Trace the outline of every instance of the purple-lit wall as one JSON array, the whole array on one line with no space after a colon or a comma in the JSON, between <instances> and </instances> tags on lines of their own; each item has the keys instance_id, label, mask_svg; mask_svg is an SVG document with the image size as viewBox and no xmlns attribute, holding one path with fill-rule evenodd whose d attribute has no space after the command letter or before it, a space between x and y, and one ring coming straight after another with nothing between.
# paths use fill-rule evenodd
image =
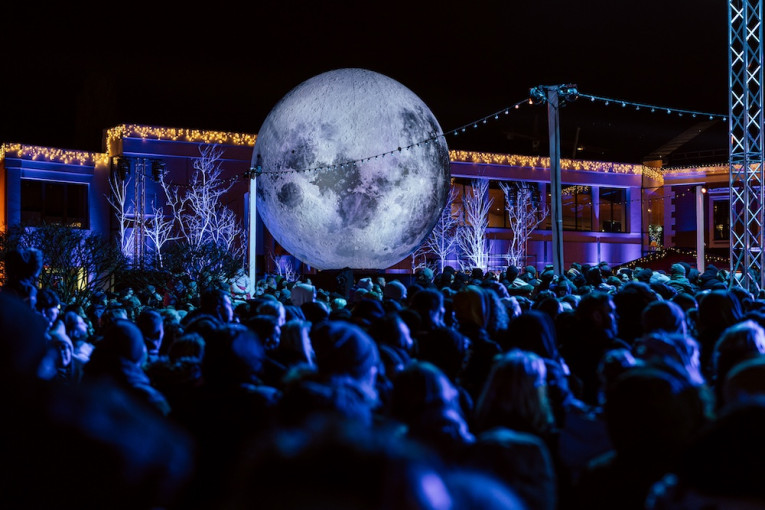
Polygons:
<instances>
[{"instance_id":1,"label":"purple-lit wall","mask_svg":"<svg viewBox=\"0 0 765 510\"><path fill-rule=\"evenodd\" d=\"M673 220L674 230L672 234L672 242L675 247L690 248L696 248L696 236L697 232L696 223L696 202L695 191L693 187L679 186L672 191L675 191L673 199L674 207L674 216Z\"/></svg>"},{"instance_id":2,"label":"purple-lit wall","mask_svg":"<svg viewBox=\"0 0 765 510\"><path fill-rule=\"evenodd\" d=\"M108 191L108 183L106 179L106 169L98 166L94 163L86 164L57 162L44 159L33 159L6 154L3 163L5 171L5 192L7 225L18 225L21 220L21 179L27 179L84 184L88 186L88 198L89 230L107 237L109 233L109 224L110 212L105 198Z\"/></svg>"},{"instance_id":3,"label":"purple-lit wall","mask_svg":"<svg viewBox=\"0 0 765 510\"><path fill-rule=\"evenodd\" d=\"M7 226L21 223L21 179L31 179L53 182L85 184L87 188L89 231L108 238L115 233L116 223L112 209L107 200L110 193L109 179L113 161L104 153L75 153L78 157L67 163L59 154L66 151L32 146L21 146L21 152L7 151L0 163L4 184L5 218ZM112 157L125 156L134 160L131 172L136 172L135 159L159 159L167 165L167 179L173 183L183 185L187 184L194 171L194 160L200 157L200 143L124 136L112 148ZM220 161L222 170L221 179L232 181L233 186L225 198L227 206L246 222L249 181L243 178L244 171L249 168L253 147L245 145L216 144L224 152ZM160 186L151 177L151 168L144 169L147 213L154 197L160 205L164 203L164 194ZM134 188L128 186L128 202L132 201ZM262 241L257 252L263 253ZM87 161L81 165L78 159ZM260 233L262 239L262 227Z\"/></svg>"},{"instance_id":4,"label":"purple-lit wall","mask_svg":"<svg viewBox=\"0 0 765 510\"><path fill-rule=\"evenodd\" d=\"M564 265L569 266L572 262L593 263L604 261L614 266L640 258L648 249L646 226L642 221L641 187L644 183L643 176L625 164L567 161L562 170L562 184L625 189L628 206L628 232L618 233L587 231L563 231ZM113 230L111 209L106 201L110 164L104 154L93 154L99 163L84 164L56 162L7 152L0 165L5 183L4 191L6 220L9 225L20 221L20 178L83 183L88 186L90 229L107 237ZM168 179L178 183L187 183L193 172L193 161L199 157L199 142L130 134L123 134L121 138L109 141L109 155L137 158L161 159L167 165ZM453 178L487 178L492 180L523 181L541 185L550 183L550 172L542 158L506 155L477 155L462 152L483 162L474 162L452 157L451 172ZM678 185L706 182L718 174L678 172L664 176L670 183L666 193L677 195L674 203L664 202L666 244L670 246L686 246L685 237L695 235L695 207L692 194L680 196ZM222 163L224 179L232 179L234 185L227 197L227 205L244 221L247 217L247 195L250 182L240 177L250 166L252 146L245 143L219 143L224 152ZM552 231L538 229L530 236L528 263L540 269L552 262ZM507 228L492 228L488 230L491 255L490 267L506 266L505 256L511 233ZM261 266L276 245L259 220L257 248ZM146 179L147 205L153 196L162 197L162 191L150 177ZM386 272L411 272L411 260L406 259L390 268ZM294 261L293 266L312 271L298 262ZM718 179L724 180L728 175L721 171ZM507 163L521 159L523 163Z\"/></svg>"},{"instance_id":5,"label":"purple-lit wall","mask_svg":"<svg viewBox=\"0 0 765 510\"><path fill-rule=\"evenodd\" d=\"M134 137L123 137L121 155L134 158L154 158L162 160L167 166L166 179L170 182L181 184L188 184L194 173L194 161L200 157L200 143L194 142L184 142L168 140L146 139ZM242 177L243 172L249 168L252 155L252 147L222 144L216 146L224 152L219 162L222 170L220 180L234 180L233 186L226 197L226 205L236 213L238 217L245 218L246 207L245 196L249 189L249 182ZM146 182L147 204L155 193L159 199L163 199L163 192L158 183L147 177Z\"/></svg>"},{"instance_id":6,"label":"purple-lit wall","mask_svg":"<svg viewBox=\"0 0 765 510\"><path fill-rule=\"evenodd\" d=\"M562 185L581 185L597 187L624 188L626 192L628 223L629 232L621 233L570 231L563 231L563 251L565 268L574 262L594 264L602 261L614 266L640 258L643 253L642 219L640 199L642 179L640 174L608 172L604 171L562 170ZM487 178L494 180L550 183L550 169L541 166L534 168L503 165L456 162L451 162L452 177L475 178ZM552 263L552 231L538 229L533 232L528 244L527 265L533 265L539 270ZM486 231L490 239L491 257L490 266L505 264L502 257L507 250L510 234L508 229L493 228Z\"/></svg>"}]
</instances>

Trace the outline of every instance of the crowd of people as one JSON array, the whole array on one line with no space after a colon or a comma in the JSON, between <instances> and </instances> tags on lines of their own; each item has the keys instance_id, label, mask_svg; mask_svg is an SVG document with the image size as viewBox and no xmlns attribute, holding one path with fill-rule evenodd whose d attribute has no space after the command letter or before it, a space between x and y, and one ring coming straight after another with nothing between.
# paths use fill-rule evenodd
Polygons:
<instances>
[{"instance_id":1,"label":"crowd of people","mask_svg":"<svg viewBox=\"0 0 765 510\"><path fill-rule=\"evenodd\" d=\"M321 288L304 276L292 282L271 274L258 281L254 296L222 284L179 301L156 287L94 293L84 305L61 302L53 289L38 288L39 256L32 250L12 252L6 261L6 281L0 292L0 355L6 404L0 491L9 507L192 509L242 508L317 509L541 509L614 508L625 509L758 508L765 505L765 294L728 286L728 273L710 265L701 273L686 263L674 263L669 271L573 263L562 275L546 268L508 266L500 272L419 269L411 277L371 276L355 278L352 271L339 272L335 288Z\"/></svg>"}]
</instances>

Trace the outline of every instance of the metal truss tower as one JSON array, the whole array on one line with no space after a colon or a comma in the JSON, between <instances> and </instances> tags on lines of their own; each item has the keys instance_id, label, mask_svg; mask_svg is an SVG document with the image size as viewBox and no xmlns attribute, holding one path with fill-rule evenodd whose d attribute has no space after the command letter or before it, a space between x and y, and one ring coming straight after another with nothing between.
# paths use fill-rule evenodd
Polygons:
<instances>
[{"instance_id":1,"label":"metal truss tower","mask_svg":"<svg viewBox=\"0 0 765 510\"><path fill-rule=\"evenodd\" d=\"M731 243L730 248L730 273L729 287L736 285L737 273L744 288L755 293L762 288L765 281L763 262L765 207L763 179L763 65L762 35L763 5L762 0L729 0L728 16L729 34L729 104L730 226Z\"/></svg>"}]
</instances>

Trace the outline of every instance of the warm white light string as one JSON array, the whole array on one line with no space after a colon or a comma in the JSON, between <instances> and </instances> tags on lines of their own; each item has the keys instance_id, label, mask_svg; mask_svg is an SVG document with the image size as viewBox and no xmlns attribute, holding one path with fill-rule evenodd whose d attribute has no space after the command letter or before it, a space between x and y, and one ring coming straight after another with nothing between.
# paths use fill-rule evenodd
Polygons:
<instances>
[{"instance_id":1,"label":"warm white light string","mask_svg":"<svg viewBox=\"0 0 765 510\"><path fill-rule=\"evenodd\" d=\"M633 269L640 267L644 264L662 260L668 255L674 253L685 256L696 258L697 254L696 250L682 249L671 247L661 247L661 248L633 261L617 266ZM704 255L706 263L715 262L728 263L730 259L723 257L706 253Z\"/></svg>"},{"instance_id":2,"label":"warm white light string","mask_svg":"<svg viewBox=\"0 0 765 510\"><path fill-rule=\"evenodd\" d=\"M302 169L294 169L271 171L260 168L252 168L242 174L223 181L227 183L262 175L276 175L287 172L304 172L342 169L353 166L370 160L382 158L421 146L426 146L440 138L448 136L457 136L470 130L484 126L491 120L498 120L504 116L509 115L510 111L519 109L522 104L533 104L532 98L516 102L510 106L449 131L437 134L413 144L396 148L386 152L355 160L351 160L339 164L327 165ZM591 102L599 101L606 105L615 104L625 108L629 106L639 110L647 110L653 112L664 112L668 114L689 115L694 118L705 117L711 120L715 119L726 120L727 116L717 114L659 106L636 102L587 94L578 93L578 98L589 98ZM3 143L3 151L0 151L0 158L4 157L6 152L21 152L21 146L15 147ZM667 168L663 171L671 170L675 168ZM53 159L52 153L48 158Z\"/></svg>"}]
</instances>

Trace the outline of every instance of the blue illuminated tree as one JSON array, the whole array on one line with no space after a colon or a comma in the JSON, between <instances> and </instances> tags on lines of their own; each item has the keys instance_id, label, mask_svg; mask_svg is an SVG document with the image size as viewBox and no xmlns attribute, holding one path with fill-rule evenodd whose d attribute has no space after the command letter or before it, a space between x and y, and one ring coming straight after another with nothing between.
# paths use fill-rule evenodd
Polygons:
<instances>
[{"instance_id":1,"label":"blue illuminated tree","mask_svg":"<svg viewBox=\"0 0 765 510\"><path fill-rule=\"evenodd\" d=\"M43 257L43 269L39 277L40 287L54 290L63 303L85 304L94 291L106 288L115 275L126 269L127 261L117 246L100 235L83 229L57 224L44 224L32 226L13 226L0 234L0 259L5 260L5 256L10 250L34 248L40 251Z\"/></svg>"},{"instance_id":2,"label":"blue illuminated tree","mask_svg":"<svg viewBox=\"0 0 765 510\"><path fill-rule=\"evenodd\" d=\"M134 218L135 206L135 199L128 201L128 190L132 180L132 176L128 175L122 176L119 172L115 171L110 174L109 181L111 193L107 195L107 200L114 210L118 226L117 239L118 246L123 254L129 258L133 251L133 237L134 231L131 227Z\"/></svg>"},{"instance_id":3,"label":"blue illuminated tree","mask_svg":"<svg viewBox=\"0 0 765 510\"><path fill-rule=\"evenodd\" d=\"M461 254L464 260L459 261L463 269L481 268L485 271L488 267L489 256L486 232L488 225L488 216L493 200L488 194L489 180L484 178L471 179L471 184L463 200L461 221L457 228L457 243Z\"/></svg>"},{"instance_id":4,"label":"blue illuminated tree","mask_svg":"<svg viewBox=\"0 0 765 510\"><path fill-rule=\"evenodd\" d=\"M509 246L505 256L508 264L523 268L526 264L528 242L533 231L542 223L549 213L549 207L540 198L538 189L525 182L514 182L510 183L500 182L499 186L503 191L508 217L509 226L512 233Z\"/></svg>"},{"instance_id":5,"label":"blue illuminated tree","mask_svg":"<svg viewBox=\"0 0 765 510\"><path fill-rule=\"evenodd\" d=\"M155 198L151 204L151 213L146 225L146 236L150 243L154 255L155 261L159 268L163 268L163 255L162 257L163 247L168 243L180 239L174 231L174 223L173 218L166 215L163 207L158 205Z\"/></svg>"},{"instance_id":6,"label":"blue illuminated tree","mask_svg":"<svg viewBox=\"0 0 765 510\"><path fill-rule=\"evenodd\" d=\"M242 267L245 250L244 241L246 237L243 226L232 210L225 205L225 196L234 185L234 181L223 179L221 166L222 150L216 146L200 145L200 157L193 162L194 171L188 184L182 185L171 182L162 174L159 181L165 195L165 207L169 209L174 227L168 230L164 224L155 224L161 240L175 238L175 242L169 245L163 257L163 266L189 276L202 287L227 281Z\"/></svg>"},{"instance_id":7,"label":"blue illuminated tree","mask_svg":"<svg viewBox=\"0 0 765 510\"><path fill-rule=\"evenodd\" d=\"M449 256L456 249L458 242L457 232L459 222L453 210L453 206L458 192L455 188L451 188L445 205L436 224L423 245L427 251L435 256L439 265L440 272L443 272L445 266Z\"/></svg>"}]
</instances>

